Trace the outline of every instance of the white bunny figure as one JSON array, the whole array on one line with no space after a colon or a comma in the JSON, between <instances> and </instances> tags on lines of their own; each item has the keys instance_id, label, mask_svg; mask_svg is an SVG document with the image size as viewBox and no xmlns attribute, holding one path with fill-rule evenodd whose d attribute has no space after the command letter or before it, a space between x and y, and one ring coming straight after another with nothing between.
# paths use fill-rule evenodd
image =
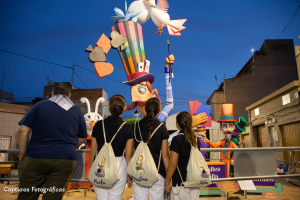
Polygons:
<instances>
[{"instance_id":1,"label":"white bunny figure","mask_svg":"<svg viewBox=\"0 0 300 200\"><path fill-rule=\"evenodd\" d=\"M105 99L102 97L98 98L98 99L95 106L95 112L91 112L90 106L90 102L89 101L86 97L83 97L80 99L81 103L86 103L88 111L84 116L85 119L88 132L89 135L92 135L92 131L94 126L95 126L96 122L103 119L102 117L98 112L98 108L99 104L105 102ZM85 144L83 144L79 147L81 148L85 146Z\"/></svg>"}]
</instances>

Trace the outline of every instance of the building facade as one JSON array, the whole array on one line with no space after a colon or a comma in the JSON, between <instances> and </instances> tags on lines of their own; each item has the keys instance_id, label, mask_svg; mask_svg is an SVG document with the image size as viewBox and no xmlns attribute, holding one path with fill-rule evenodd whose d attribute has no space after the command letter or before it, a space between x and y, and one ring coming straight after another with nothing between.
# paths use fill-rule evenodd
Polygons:
<instances>
[{"instance_id":1,"label":"building facade","mask_svg":"<svg viewBox=\"0 0 300 200\"><path fill-rule=\"evenodd\" d=\"M30 107L28 106L19 105L7 103L0 103L0 149L18 149L18 135L19 127L18 123L26 114L29 111ZM18 154L14 153L10 153L12 154L1 154L0 163L2 162L9 161L17 161L18 159ZM14 163L14 164L13 168L17 168L17 163Z\"/></svg>"},{"instance_id":2,"label":"building facade","mask_svg":"<svg viewBox=\"0 0 300 200\"><path fill-rule=\"evenodd\" d=\"M292 82L267 96L247 107L245 111L249 112L250 126L250 143L255 147L277 147L300 146L300 101L299 97L300 93L300 81L298 80ZM284 152L283 156L284 160L290 160L288 152ZM282 160L281 154L279 152L278 156L278 160ZM300 160L300 156L299 153L295 160Z\"/></svg>"},{"instance_id":3,"label":"building facade","mask_svg":"<svg viewBox=\"0 0 300 200\"><path fill-rule=\"evenodd\" d=\"M0 90L0 102L6 103L10 103L14 102L14 94L6 92L2 90Z\"/></svg>"},{"instance_id":4,"label":"building facade","mask_svg":"<svg viewBox=\"0 0 300 200\"><path fill-rule=\"evenodd\" d=\"M287 84L295 80L298 80L298 75L293 40L289 39L284 39L280 40L265 40L259 51L256 51L254 54L237 74L234 78L227 79L219 86L218 90L214 91L206 103L211 106L212 120L218 121L220 115L220 104L225 103L229 103L234 104L234 116L236 121L240 115L248 119L248 114L245 108L275 91Z\"/></svg>"}]
</instances>

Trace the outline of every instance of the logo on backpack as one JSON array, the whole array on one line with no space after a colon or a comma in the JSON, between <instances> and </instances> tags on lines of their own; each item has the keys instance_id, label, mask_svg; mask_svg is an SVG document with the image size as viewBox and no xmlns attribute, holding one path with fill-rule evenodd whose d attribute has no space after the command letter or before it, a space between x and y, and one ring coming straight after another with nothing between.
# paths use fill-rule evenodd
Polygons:
<instances>
[{"instance_id":1,"label":"logo on backpack","mask_svg":"<svg viewBox=\"0 0 300 200\"><path fill-rule=\"evenodd\" d=\"M96 171L95 174L97 177L105 177L105 173L104 166L106 162L106 159L104 155L101 160L101 161L100 165L101 164L100 166L98 161L97 166L98 166Z\"/></svg>"},{"instance_id":2,"label":"logo on backpack","mask_svg":"<svg viewBox=\"0 0 300 200\"><path fill-rule=\"evenodd\" d=\"M202 162L201 158L198 158L198 162L199 162L201 168L205 167L204 166L203 162Z\"/></svg>"},{"instance_id":3,"label":"logo on backpack","mask_svg":"<svg viewBox=\"0 0 300 200\"><path fill-rule=\"evenodd\" d=\"M209 176L208 172L206 171L204 170L206 169L203 169L201 175L201 177L206 178L210 177Z\"/></svg>"},{"instance_id":4,"label":"logo on backpack","mask_svg":"<svg viewBox=\"0 0 300 200\"><path fill-rule=\"evenodd\" d=\"M139 175L141 175L145 173L144 169L142 165L142 163L144 159L144 155L139 155L138 159L136 161L136 168L132 171L135 173Z\"/></svg>"},{"instance_id":5,"label":"logo on backpack","mask_svg":"<svg viewBox=\"0 0 300 200\"><path fill-rule=\"evenodd\" d=\"M96 180L98 179L94 179L94 185L96 183L97 184L101 184L102 185L106 184L103 180L99 181Z\"/></svg>"},{"instance_id":6,"label":"logo on backpack","mask_svg":"<svg viewBox=\"0 0 300 200\"><path fill-rule=\"evenodd\" d=\"M209 183L205 180L200 181L200 184L198 185L205 185Z\"/></svg>"}]
</instances>

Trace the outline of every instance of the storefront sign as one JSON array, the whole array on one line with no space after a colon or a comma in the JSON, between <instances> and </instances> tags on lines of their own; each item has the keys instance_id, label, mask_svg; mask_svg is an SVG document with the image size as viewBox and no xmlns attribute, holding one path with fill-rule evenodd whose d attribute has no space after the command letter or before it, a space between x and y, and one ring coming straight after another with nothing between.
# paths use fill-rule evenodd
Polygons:
<instances>
[{"instance_id":1,"label":"storefront sign","mask_svg":"<svg viewBox=\"0 0 300 200\"><path fill-rule=\"evenodd\" d=\"M234 181L228 181L224 182L217 182L216 184L220 190L224 191L225 192L229 192L233 193L239 191L240 187L238 183Z\"/></svg>"},{"instance_id":2,"label":"storefront sign","mask_svg":"<svg viewBox=\"0 0 300 200\"><path fill-rule=\"evenodd\" d=\"M211 179L225 178L225 163L219 162L207 162L210 172L211 176ZM212 188L217 189L217 186L215 182L211 182L213 183L204 188L208 189L208 188L212 189L214 189Z\"/></svg>"},{"instance_id":3,"label":"storefront sign","mask_svg":"<svg viewBox=\"0 0 300 200\"><path fill-rule=\"evenodd\" d=\"M257 186L271 187L275 187L275 179L255 179L257 180L253 180L254 185Z\"/></svg>"},{"instance_id":4,"label":"storefront sign","mask_svg":"<svg viewBox=\"0 0 300 200\"><path fill-rule=\"evenodd\" d=\"M225 178L225 163L221 162L207 162L207 164L210 170L211 178L212 179ZM275 179L257 179L252 181L256 187L275 187ZM203 189L218 189L216 182L211 182L213 183L204 188L200 188Z\"/></svg>"},{"instance_id":5,"label":"storefront sign","mask_svg":"<svg viewBox=\"0 0 300 200\"><path fill-rule=\"evenodd\" d=\"M279 199L279 195L277 193L270 191L266 191L262 193L263 198L266 199Z\"/></svg>"},{"instance_id":6,"label":"storefront sign","mask_svg":"<svg viewBox=\"0 0 300 200\"><path fill-rule=\"evenodd\" d=\"M76 188L79 189L89 189L93 187L94 186L90 183L79 183L79 182L75 184Z\"/></svg>"}]
</instances>

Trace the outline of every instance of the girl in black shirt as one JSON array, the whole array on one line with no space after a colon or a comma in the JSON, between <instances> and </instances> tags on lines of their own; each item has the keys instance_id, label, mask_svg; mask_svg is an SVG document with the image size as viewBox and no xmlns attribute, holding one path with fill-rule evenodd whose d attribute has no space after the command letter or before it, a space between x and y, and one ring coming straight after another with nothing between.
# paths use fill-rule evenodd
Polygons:
<instances>
[{"instance_id":1,"label":"girl in black shirt","mask_svg":"<svg viewBox=\"0 0 300 200\"><path fill-rule=\"evenodd\" d=\"M186 170L188 162L190 157L191 145L195 147L200 146L197 143L196 136L192 128L192 116L187 112L183 111L178 114L176 118L176 127L180 130L179 134L172 139L170 150L170 160L165 181L165 190L169 193L172 186L171 198L171 200L198 200L199 196L199 188L186 188L181 186L182 182L186 181L187 170ZM178 171L177 166L179 167L180 175ZM172 185L171 187L171 178L172 180Z\"/></svg>"},{"instance_id":2,"label":"girl in black shirt","mask_svg":"<svg viewBox=\"0 0 300 200\"><path fill-rule=\"evenodd\" d=\"M161 124L156 118L157 114L159 113L161 108L159 100L155 98L151 98L146 102L145 106L145 110L147 114L143 119L139 121L139 125L143 141L148 143L148 146L151 153L155 162L157 169L158 167L158 172L159 180L150 187L144 187L137 184L133 181L133 186L134 198L139 200L143 200L148 199L148 195L151 200L162 200L164 192L164 179L166 175L166 170L168 166L169 161L168 150L168 133L165 125L161 125L150 140L150 137L153 131ZM142 141L139 132L138 124L136 122L135 127L135 131L136 130L135 134L137 141L135 139L135 149L139 145L138 141ZM160 166L158 166L160 154L161 152L161 159Z\"/></svg>"},{"instance_id":3,"label":"girl in black shirt","mask_svg":"<svg viewBox=\"0 0 300 200\"><path fill-rule=\"evenodd\" d=\"M132 156L133 145L134 143L133 126L126 123L120 130L114 139L112 143L112 147L115 155L118 167L119 167L122 157L125 148L125 153L126 163L123 158L119 172L119 180L115 183L111 189L107 188L94 187L97 199L106 200L121 200L122 198L125 187L127 180L131 180L127 178L127 165L130 160ZM107 117L104 121L104 125L106 136L106 142L109 143L119 128L123 123L122 115L125 108L126 103L124 97L120 95L115 95L110 98L109 105L109 111L111 112L111 116ZM105 142L103 133L102 120L97 122L93 129L92 136L91 144L90 163L91 167L97 151L99 152ZM101 165L106 163L101 161ZM101 176L101 172L99 170L99 176Z\"/></svg>"}]
</instances>

